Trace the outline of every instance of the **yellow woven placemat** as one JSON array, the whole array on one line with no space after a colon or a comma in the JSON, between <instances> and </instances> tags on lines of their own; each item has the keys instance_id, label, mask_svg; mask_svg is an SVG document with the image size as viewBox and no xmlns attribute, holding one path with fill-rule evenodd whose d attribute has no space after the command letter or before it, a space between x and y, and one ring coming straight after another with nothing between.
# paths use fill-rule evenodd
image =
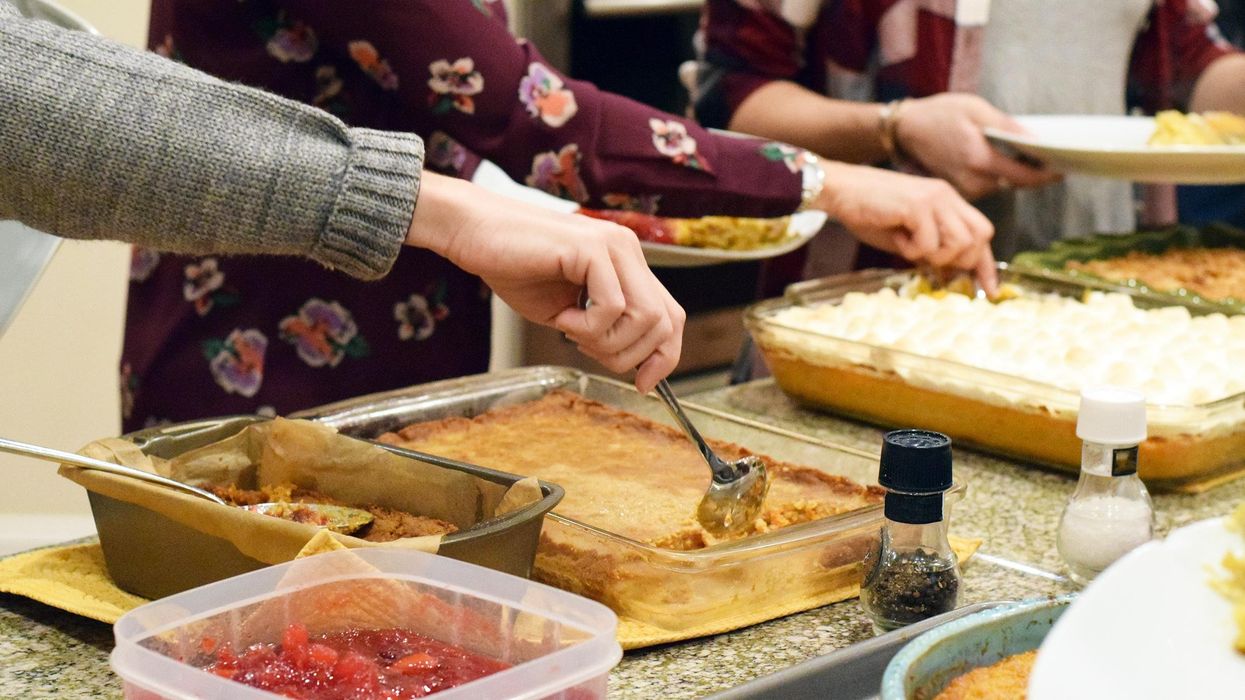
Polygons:
<instances>
[{"instance_id":1,"label":"yellow woven placemat","mask_svg":"<svg viewBox=\"0 0 1245 700\"><path fill-rule=\"evenodd\" d=\"M88 618L111 624L126 612L147 602L144 598L126 592L117 587L108 576L99 543L85 543L37 550L0 559L0 592L15 594Z\"/></svg>"},{"instance_id":2,"label":"yellow woven placemat","mask_svg":"<svg viewBox=\"0 0 1245 700\"><path fill-rule=\"evenodd\" d=\"M99 543L85 543L37 550L0 559L0 592L19 595L74 614L111 624L126 612L149 601L119 589L108 575ZM629 650L723 633L854 597L859 593L855 585L827 592L819 596L791 604L766 608L748 607L736 615L710 624L673 631L621 616L617 634L621 647ZM952 537L952 546L963 563L979 548L981 540ZM336 541L318 542L314 539L302 552L308 554L342 548Z\"/></svg>"}]
</instances>

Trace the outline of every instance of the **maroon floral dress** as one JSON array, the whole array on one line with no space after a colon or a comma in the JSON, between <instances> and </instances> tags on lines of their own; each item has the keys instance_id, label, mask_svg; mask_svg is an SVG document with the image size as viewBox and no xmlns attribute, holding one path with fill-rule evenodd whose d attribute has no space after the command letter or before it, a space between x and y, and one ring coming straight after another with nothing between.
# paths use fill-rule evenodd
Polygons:
<instances>
[{"instance_id":1,"label":"maroon floral dress","mask_svg":"<svg viewBox=\"0 0 1245 700\"><path fill-rule=\"evenodd\" d=\"M510 36L500 0L370 0L362 4L329 0L153 0L150 34L153 50L220 77L256 86L328 110L354 126L416 132L425 138L428 168L469 178L482 156L495 162L518 181L593 207L634 209L676 216L711 214L770 216L790 213L799 202L801 152L783 144L711 134L694 124L566 77L549 67L533 46ZM124 423L127 430L157 423L232 413L284 413L357 395L486 370L489 346L489 292L481 282L427 251L405 250L386 279L365 283L300 259L238 256L189 257L134 250L121 378Z\"/></svg>"}]
</instances>

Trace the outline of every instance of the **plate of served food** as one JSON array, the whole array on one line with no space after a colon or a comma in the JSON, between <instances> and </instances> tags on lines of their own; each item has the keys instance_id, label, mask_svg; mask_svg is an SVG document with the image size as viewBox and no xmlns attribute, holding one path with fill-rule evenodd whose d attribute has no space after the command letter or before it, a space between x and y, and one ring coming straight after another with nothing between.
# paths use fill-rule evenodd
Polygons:
<instances>
[{"instance_id":1,"label":"plate of served food","mask_svg":"<svg viewBox=\"0 0 1245 700\"><path fill-rule=\"evenodd\" d=\"M602 210L583 208L578 204L514 182L495 164L483 160L472 179L475 184L500 194L558 211L580 214L617 223L631 229L639 237L647 262L653 267L693 267L770 258L796 250L818 233L826 223L827 215L819 211L806 211L783 217L759 218L724 216L709 216L694 218L672 218L625 210Z\"/></svg>"},{"instance_id":2,"label":"plate of served food","mask_svg":"<svg viewBox=\"0 0 1245 700\"><path fill-rule=\"evenodd\" d=\"M1093 581L1059 620L1043 642L1030 677L1028 697L1034 700L1050 700L1076 697L1148 699L1241 697L1245 682L1245 505L1231 516L1202 521L1173 532L1165 540L1148 543L1122 558Z\"/></svg>"},{"instance_id":3,"label":"plate of served food","mask_svg":"<svg viewBox=\"0 0 1245 700\"><path fill-rule=\"evenodd\" d=\"M1058 170L1144 182L1160 182L1190 184L1228 184L1245 182L1245 118L1225 112L1194 114L1166 111L1154 117L1098 115L1021 115L1016 119L1028 133L1015 133L993 128L985 129L986 136L995 144L1040 161Z\"/></svg>"}]
</instances>

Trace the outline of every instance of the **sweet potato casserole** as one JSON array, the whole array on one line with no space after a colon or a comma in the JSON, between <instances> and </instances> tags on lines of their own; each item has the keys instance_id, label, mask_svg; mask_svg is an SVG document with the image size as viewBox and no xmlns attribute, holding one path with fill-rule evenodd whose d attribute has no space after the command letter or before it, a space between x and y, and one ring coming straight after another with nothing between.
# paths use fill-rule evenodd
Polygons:
<instances>
[{"instance_id":1,"label":"sweet potato casserole","mask_svg":"<svg viewBox=\"0 0 1245 700\"><path fill-rule=\"evenodd\" d=\"M782 390L802 401L890 425L908 425L941 431L965 443L990 447L1021 458L1074 468L1079 466L1080 442L1075 435L1076 396L1083 386L1105 383L1138 387L1147 396L1150 439L1142 444L1141 477L1177 483L1237 467L1245 448L1245 412L1232 397L1245 393L1245 367L1237 360L1245 350L1245 315L1195 315L1183 305L1148 309L1122 293L1088 292L1081 298L1031 290L999 304L955 294L939 296L914 292L916 286L897 277L878 291L848 291L840 297L807 304L791 298L764 303L749 313L749 326Z\"/></svg>"}]
</instances>

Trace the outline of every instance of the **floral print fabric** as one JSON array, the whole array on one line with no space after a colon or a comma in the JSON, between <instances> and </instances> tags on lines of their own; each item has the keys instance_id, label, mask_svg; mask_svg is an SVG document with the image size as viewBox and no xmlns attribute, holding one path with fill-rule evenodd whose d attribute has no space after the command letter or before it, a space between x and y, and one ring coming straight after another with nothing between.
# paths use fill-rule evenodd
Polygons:
<instances>
[{"instance_id":1,"label":"floral print fabric","mask_svg":"<svg viewBox=\"0 0 1245 700\"><path fill-rule=\"evenodd\" d=\"M589 199L588 191L580 176L580 167L581 155L577 145L572 143L565 146L557 152L552 151L538 154L533 161L532 170L525 180L526 184L554 195L583 203Z\"/></svg>"},{"instance_id":2,"label":"floral print fabric","mask_svg":"<svg viewBox=\"0 0 1245 700\"><path fill-rule=\"evenodd\" d=\"M531 44L516 40L508 31L501 0L407 0L391 3L347 3L310 0L152 0L151 49L221 78L258 87L329 110L352 126L415 132L425 138L427 168L469 179L481 157L493 160L515 180L590 206L628 208L671 215L728 214L770 216L790 213L799 203L800 177L759 154L759 140L715 136L692 123L568 78L551 67ZM127 430L162 421L269 410L284 413L363 394L487 370L490 307L479 280L426 251L404 250L387 279L364 283L300 260L267 257L189 257L134 250L122 379Z\"/></svg>"},{"instance_id":3,"label":"floral print fabric","mask_svg":"<svg viewBox=\"0 0 1245 700\"><path fill-rule=\"evenodd\" d=\"M257 329L234 329L224 340L210 340L204 343L204 354L208 358L210 371L216 382L228 393L236 393L248 398L255 396L263 382L264 361L268 345L267 337Z\"/></svg>"},{"instance_id":4,"label":"floral print fabric","mask_svg":"<svg viewBox=\"0 0 1245 700\"><path fill-rule=\"evenodd\" d=\"M443 59L435 61L429 66L430 77L427 83L432 91L429 101L435 114L443 114L453 108L465 114L474 114L475 104L472 97L483 90L483 78L479 72L475 70L473 60L468 57L456 59L453 63Z\"/></svg>"},{"instance_id":5,"label":"floral print fabric","mask_svg":"<svg viewBox=\"0 0 1245 700\"><path fill-rule=\"evenodd\" d=\"M578 109L574 93L564 87L562 79L541 63L535 62L529 65L527 75L520 80L519 99L532 117L538 117L547 125L554 128L561 127L575 115Z\"/></svg>"},{"instance_id":6,"label":"floral print fabric","mask_svg":"<svg viewBox=\"0 0 1245 700\"><path fill-rule=\"evenodd\" d=\"M365 357L370 353L366 340L361 336L351 314L337 302L328 302L314 297L301 306L297 315L286 316L279 324L282 338L295 345L299 357L311 367L337 366L344 357Z\"/></svg>"}]
</instances>

